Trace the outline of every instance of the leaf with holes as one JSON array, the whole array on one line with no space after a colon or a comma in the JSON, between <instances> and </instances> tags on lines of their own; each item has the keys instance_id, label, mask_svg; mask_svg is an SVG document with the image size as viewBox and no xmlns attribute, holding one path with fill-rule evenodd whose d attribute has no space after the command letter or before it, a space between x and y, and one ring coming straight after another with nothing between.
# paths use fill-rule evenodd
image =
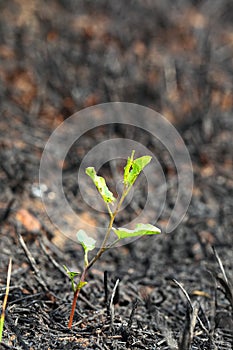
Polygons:
<instances>
[{"instance_id":1,"label":"leaf with holes","mask_svg":"<svg viewBox=\"0 0 233 350\"><path fill-rule=\"evenodd\" d=\"M89 167L87 168L86 169L86 173L93 181L96 187L103 199L106 203L111 203L115 201L116 200L112 193L108 188L106 184L106 182L104 178L97 175L94 167Z\"/></svg>"},{"instance_id":2,"label":"leaf with holes","mask_svg":"<svg viewBox=\"0 0 233 350\"><path fill-rule=\"evenodd\" d=\"M132 152L132 154L130 158L129 157L126 165L124 169L124 184L127 186L132 186L141 172L144 168L145 166L149 164L152 158L151 156L144 156L133 160L134 152Z\"/></svg>"}]
</instances>

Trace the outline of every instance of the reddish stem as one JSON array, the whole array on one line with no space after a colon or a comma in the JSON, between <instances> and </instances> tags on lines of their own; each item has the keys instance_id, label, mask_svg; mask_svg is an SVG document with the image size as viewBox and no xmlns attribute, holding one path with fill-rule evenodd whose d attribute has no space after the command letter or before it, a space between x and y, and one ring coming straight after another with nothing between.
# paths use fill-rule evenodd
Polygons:
<instances>
[{"instance_id":1,"label":"reddish stem","mask_svg":"<svg viewBox=\"0 0 233 350\"><path fill-rule=\"evenodd\" d=\"M75 313L76 305L80 290L81 290L81 288L77 288L77 289L74 294L70 316L68 326L69 329L71 329L73 321L74 313ZM87 271L85 268L80 279L80 282L85 282L85 279Z\"/></svg>"}]
</instances>

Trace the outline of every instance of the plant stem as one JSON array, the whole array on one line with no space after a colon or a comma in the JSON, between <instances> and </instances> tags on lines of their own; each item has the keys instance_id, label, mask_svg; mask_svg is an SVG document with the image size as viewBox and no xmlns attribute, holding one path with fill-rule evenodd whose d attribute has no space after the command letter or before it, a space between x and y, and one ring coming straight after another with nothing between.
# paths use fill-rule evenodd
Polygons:
<instances>
[{"instance_id":1,"label":"plant stem","mask_svg":"<svg viewBox=\"0 0 233 350\"><path fill-rule=\"evenodd\" d=\"M105 235L104 239L100 248L96 255L93 258L90 262L87 267L87 270L89 270L98 259L99 259L106 249L108 249L106 246L108 240L112 229L115 218L118 213L123 202L125 198L128 193L129 189L125 187L124 188L121 197L117 205L115 210L110 216L110 220L107 231Z\"/></svg>"},{"instance_id":2,"label":"plant stem","mask_svg":"<svg viewBox=\"0 0 233 350\"><path fill-rule=\"evenodd\" d=\"M97 253L89 263L87 267L87 270L89 270L93 265L101 256L106 249L106 245L110 235L112 227L115 217L114 213L110 220L108 228L105 236L101 246L98 252Z\"/></svg>"},{"instance_id":3,"label":"plant stem","mask_svg":"<svg viewBox=\"0 0 233 350\"><path fill-rule=\"evenodd\" d=\"M108 203L106 203L106 204L110 217L112 217L112 215L113 215L110 207Z\"/></svg>"},{"instance_id":4,"label":"plant stem","mask_svg":"<svg viewBox=\"0 0 233 350\"><path fill-rule=\"evenodd\" d=\"M71 329L73 321L73 319L75 311L76 305L80 290L81 290L81 286L80 288L76 288L78 289L74 292L73 303L72 301L72 306L71 310L70 315L68 326L69 329ZM84 268L83 272L80 279L80 282L85 282L85 278L87 273L87 268Z\"/></svg>"},{"instance_id":5,"label":"plant stem","mask_svg":"<svg viewBox=\"0 0 233 350\"><path fill-rule=\"evenodd\" d=\"M85 282L86 275L88 271L93 265L101 256L104 252L105 251L114 245L114 243L118 241L118 239L112 244L108 247L107 248L107 243L112 229L115 218L119 211L121 206L131 187L132 186L128 187L124 186L123 192L114 212L113 211L113 214L108 204L107 207L109 212L110 218L109 224L104 238L100 248L96 255L93 258L88 264L85 264L83 272L80 279L80 282ZM71 311L68 326L69 329L71 329L77 301L79 294L80 291L82 287L80 287L75 291L73 299Z\"/></svg>"}]
</instances>

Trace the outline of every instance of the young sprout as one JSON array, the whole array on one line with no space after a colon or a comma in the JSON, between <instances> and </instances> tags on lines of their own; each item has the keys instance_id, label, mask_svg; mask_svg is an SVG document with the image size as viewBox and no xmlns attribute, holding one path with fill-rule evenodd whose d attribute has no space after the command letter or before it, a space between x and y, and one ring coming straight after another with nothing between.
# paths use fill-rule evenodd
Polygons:
<instances>
[{"instance_id":1,"label":"young sprout","mask_svg":"<svg viewBox=\"0 0 233 350\"><path fill-rule=\"evenodd\" d=\"M12 259L10 258L8 266L7 278L6 289L5 295L2 308L2 312L0 318L0 344L2 341L3 330L4 328L5 314L7 303L8 298L9 294L10 282L11 277L12 263Z\"/></svg>"},{"instance_id":2,"label":"young sprout","mask_svg":"<svg viewBox=\"0 0 233 350\"><path fill-rule=\"evenodd\" d=\"M146 165L150 163L152 157L148 156L144 156L136 159L134 159L134 155L135 151L132 151L131 157L128 158L124 171L123 182L123 190L121 196L119 197L114 212L110 206L117 200L107 186L104 178L97 175L94 167L88 167L86 170L86 174L91 178L107 207L109 215L109 223L103 240L99 249L89 262L88 253L94 249L96 242L93 238L88 236L84 230L79 230L77 233L78 242L83 246L84 256L82 273L77 283L75 283L75 277L79 274L76 272L71 272L65 265L64 267L71 281L72 289L74 293L71 311L68 325L68 329L72 327L73 319L75 311L76 305L80 290L87 284L86 277L88 271L107 249L113 247L122 239L140 236L157 234L162 233L160 229L150 224L146 224L138 223L133 231L125 228L117 228L113 227L115 219L120 210L124 200L138 177ZM112 231L116 234L116 239L113 243L109 243L109 238Z\"/></svg>"}]
</instances>

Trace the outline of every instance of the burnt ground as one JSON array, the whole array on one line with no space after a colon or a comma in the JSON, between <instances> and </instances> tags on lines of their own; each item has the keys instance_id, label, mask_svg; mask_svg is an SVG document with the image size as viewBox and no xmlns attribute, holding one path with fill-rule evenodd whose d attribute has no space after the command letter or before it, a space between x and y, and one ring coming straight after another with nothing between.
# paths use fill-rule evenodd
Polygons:
<instances>
[{"instance_id":1,"label":"burnt ground","mask_svg":"<svg viewBox=\"0 0 233 350\"><path fill-rule=\"evenodd\" d=\"M9 257L13 259L11 284L1 349L232 349L233 336L232 301L232 230L233 188L232 165L233 63L233 9L231 1L150 1L77 1L73 0L37 1L0 1L0 198L0 304L4 298ZM193 197L184 221L172 233L140 240L107 252L89 273L87 286L83 289L77 306L73 328L70 332L67 327L72 298L69 282L62 269L63 263L78 270L82 255L80 247L59 233L50 222L36 193L40 160L46 141L54 129L69 116L85 107L112 101L127 101L147 106L161 113L173 123L185 141L193 163L194 179ZM79 147L79 155L72 149L67 159L64 174L64 187L68 198L86 220L104 220L94 213L90 215L81 201L74 174L74 168L78 166L86 152L98 142L113 136L130 137L131 130L114 126L110 131L103 128L84 136ZM169 184L166 208L174 206L172 173L174 166L161 148L160 161ZM108 299L112 297L113 288L118 278L121 282L114 299L114 317L109 316L104 285L104 270L108 278ZM148 135L133 133L133 137L148 146ZM136 214L130 205L122 220L127 222ZM211 247L216 249L229 281L224 280L224 274ZM191 301L191 307L186 296L174 279L183 286ZM28 248L27 255L19 239L20 234ZM109 167L102 169L111 180ZM159 219L159 225L167 220L166 216ZM156 153L156 146L152 143L149 148ZM33 265L28 258L30 254L35 260Z\"/></svg>"}]
</instances>

